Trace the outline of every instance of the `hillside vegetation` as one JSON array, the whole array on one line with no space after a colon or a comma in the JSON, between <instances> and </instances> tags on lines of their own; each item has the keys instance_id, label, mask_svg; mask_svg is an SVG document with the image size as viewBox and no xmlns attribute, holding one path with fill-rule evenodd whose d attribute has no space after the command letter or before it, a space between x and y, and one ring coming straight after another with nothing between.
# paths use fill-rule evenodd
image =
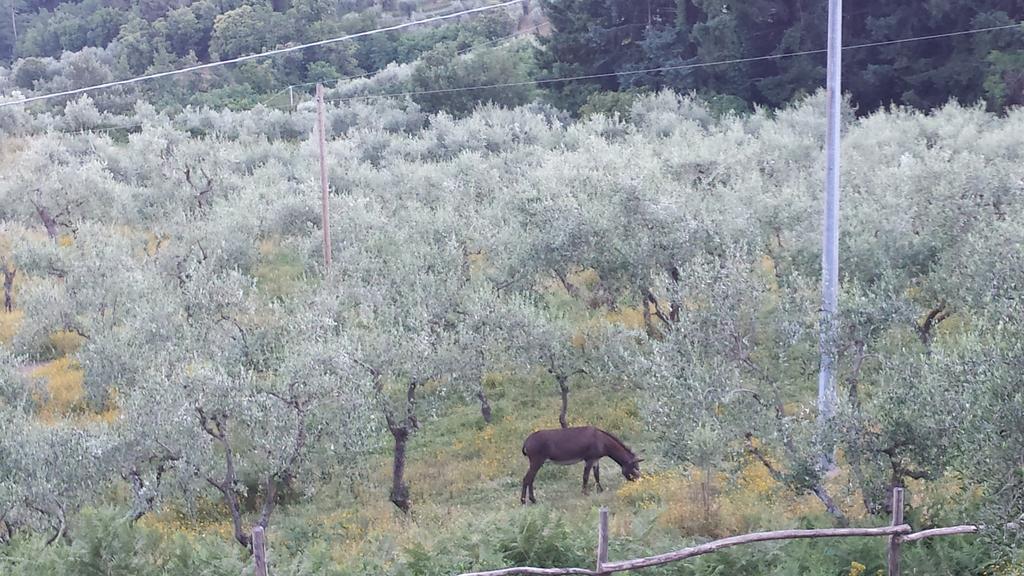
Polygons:
<instances>
[{"instance_id":1,"label":"hillside vegetation","mask_svg":"<svg viewBox=\"0 0 1024 576\"><path fill-rule=\"evenodd\" d=\"M43 93L73 89L144 74L150 74L383 28L481 7L489 3L403 0L396 2L300 0L273 1L207 0L196 2L108 1L42 2L13 0L19 35L16 49L12 44L11 17L0 18L0 58L6 59L7 67L0 66L0 89L5 95ZM312 84L368 76L390 67L407 67L427 53L465 52L474 47L494 47L515 38L522 23L524 35L536 30L537 11L514 6L461 19L448 19L398 31L367 36L231 66L105 91L97 100L103 112L125 112L140 98L163 107L202 106L248 108L262 102L284 107L289 104L288 86L300 97L312 91ZM530 63L513 49L498 57L484 51L487 63L510 59ZM58 108L67 103L67 99L54 102Z\"/></svg>"},{"instance_id":2,"label":"hillside vegetation","mask_svg":"<svg viewBox=\"0 0 1024 576\"><path fill-rule=\"evenodd\" d=\"M845 117L839 411L824 432L815 423L823 127L820 94L775 112L717 116L695 99L664 92L636 99L627 116L571 121L549 106L480 107L463 119L425 114L417 104L353 103L328 107L333 266L323 266L313 111L188 111L172 117L141 104L120 130L96 134L46 133L5 138L0 154L1 255L15 275L12 312L3 315L0 407L0 569L6 574L239 574L247 564L252 527L267 527L275 574L444 574L516 564L589 565L597 506L612 508L613 558L663 551L695 540L772 527L888 523L887 495L894 485L908 488L914 528L983 521L986 533L908 546L905 564L913 574L1018 574L1024 426L1022 322L1024 214L1024 117L1018 109L1001 116L952 104L928 114L904 109ZM519 505L523 438L534 429L556 427L563 408L570 422L612 430L645 457L642 480L629 484L610 460L601 468L607 492L580 495L581 467L544 466L537 480L538 506ZM875 574L882 566L882 541L762 545L665 568L664 574ZM100 113L88 98L57 122L94 121ZM837 447L838 472L823 476L815 462L828 445ZM18 114L5 117L20 127L47 120Z\"/></svg>"},{"instance_id":3,"label":"hillside vegetation","mask_svg":"<svg viewBox=\"0 0 1024 576\"><path fill-rule=\"evenodd\" d=\"M126 113L139 98L164 107L205 106L247 109L260 103L290 107L289 87L302 98L316 82L339 85L350 97L414 92L413 99L427 110L467 115L477 102L513 106L531 101L530 82L541 82L536 91L544 100L574 115L627 113L634 97L664 89L701 95L716 110L751 111L756 107L782 108L824 85L827 3L768 0L735 3L704 0L527 0L500 9L274 56L106 91L96 99L100 111ZM11 0L11 12L0 19L0 97L65 90L344 36L498 3L493 1L339 0ZM860 115L898 104L928 111L954 98L968 106L981 101L993 112L1024 104L1024 7L1019 0L943 0L901 3L865 1L844 11L844 88ZM63 108L67 99L35 104L37 112ZM476 87L515 83L502 89Z\"/></svg>"}]
</instances>

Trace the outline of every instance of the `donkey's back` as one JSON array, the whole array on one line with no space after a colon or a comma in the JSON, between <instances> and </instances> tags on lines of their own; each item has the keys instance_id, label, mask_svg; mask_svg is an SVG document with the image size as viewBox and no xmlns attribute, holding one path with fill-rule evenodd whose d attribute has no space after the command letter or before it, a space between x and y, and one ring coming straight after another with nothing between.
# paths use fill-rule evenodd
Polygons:
<instances>
[{"instance_id":1,"label":"donkey's back","mask_svg":"<svg viewBox=\"0 0 1024 576\"><path fill-rule=\"evenodd\" d=\"M522 450L524 455L531 459L546 459L562 464L569 464L585 460L592 460L608 455L608 449L606 445L610 439L608 434L595 427L579 427L539 430L528 436L524 442Z\"/></svg>"}]
</instances>

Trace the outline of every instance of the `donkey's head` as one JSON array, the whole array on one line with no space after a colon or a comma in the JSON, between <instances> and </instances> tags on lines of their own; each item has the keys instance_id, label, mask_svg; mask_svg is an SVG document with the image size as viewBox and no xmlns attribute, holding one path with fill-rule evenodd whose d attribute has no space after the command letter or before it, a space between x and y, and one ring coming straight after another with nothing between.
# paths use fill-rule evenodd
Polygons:
<instances>
[{"instance_id":1,"label":"donkey's head","mask_svg":"<svg viewBox=\"0 0 1024 576\"><path fill-rule=\"evenodd\" d=\"M628 481L636 481L640 479L641 473L639 463L644 460L642 458L638 458L634 455L630 461L629 461L621 467L623 475Z\"/></svg>"}]
</instances>

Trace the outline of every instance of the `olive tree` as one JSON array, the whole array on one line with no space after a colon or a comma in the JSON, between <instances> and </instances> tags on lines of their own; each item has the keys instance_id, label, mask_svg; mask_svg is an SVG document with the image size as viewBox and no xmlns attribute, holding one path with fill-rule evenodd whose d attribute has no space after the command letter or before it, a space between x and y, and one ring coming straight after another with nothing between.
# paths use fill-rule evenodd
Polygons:
<instances>
[{"instance_id":1,"label":"olive tree","mask_svg":"<svg viewBox=\"0 0 1024 576\"><path fill-rule=\"evenodd\" d=\"M968 484L981 488L985 495L985 520L990 526L1007 527L1008 545L1019 546L1024 509L1024 447L1021 428L1024 423L1024 400L1022 382L1024 351L1020 335L1024 325L1024 311L1021 304L1024 293L1024 260L1020 248L1024 235L1024 222L1019 209L1010 211L995 223L976 230L962 238L958 250L948 255L940 269L953 306L958 310L959 328L945 333L933 343L929 358L934 379L941 385L960 392L958 408L944 434L954 437L957 464Z\"/></svg>"},{"instance_id":2,"label":"olive tree","mask_svg":"<svg viewBox=\"0 0 1024 576\"><path fill-rule=\"evenodd\" d=\"M421 425L417 408L422 395L431 389L443 392L450 383L453 362L478 362L476 357L459 358L455 345L459 293L465 281L462 275L463 255L456 245L438 242L418 235L431 232L411 225L404 231L377 229L366 232L360 245L347 247L338 257L338 268L330 283L335 285L332 301L334 321L345 327L353 362L362 370L364 380L370 383L375 404L393 439L393 466L390 499L402 512L409 512L412 504L405 476L406 454L409 439Z\"/></svg>"},{"instance_id":3,"label":"olive tree","mask_svg":"<svg viewBox=\"0 0 1024 576\"><path fill-rule=\"evenodd\" d=\"M674 330L651 344L651 353L636 370L648 392L650 417L670 454L708 470L745 453L759 460L776 480L796 490L816 495L840 524L846 522L845 515L827 489L813 462L816 444L814 417L805 391L813 365L813 305L807 285L795 278L789 292L780 291L772 278L757 268L752 252L738 245L721 257L703 256L679 266L687 280L675 295L681 304L678 323L686 330Z\"/></svg>"},{"instance_id":4,"label":"olive tree","mask_svg":"<svg viewBox=\"0 0 1024 576\"><path fill-rule=\"evenodd\" d=\"M52 530L46 542L51 543L67 535L72 514L99 496L110 482L111 439L104 425L96 423L65 421L49 422L38 418L37 399L43 395L17 373L23 359L14 355L5 347L0 353L0 455L0 541L10 540L17 529Z\"/></svg>"},{"instance_id":5,"label":"olive tree","mask_svg":"<svg viewBox=\"0 0 1024 576\"><path fill-rule=\"evenodd\" d=\"M264 305L253 292L251 281L234 273L204 273L197 270L192 285L179 297L180 309L176 324L166 327L174 333L175 346L151 351L153 364L137 387L125 399L127 426L135 432L135 462L141 465L172 465L190 493L212 487L222 498L231 516L235 539L244 546L251 544L242 501L249 491L258 492L259 510L251 525L266 527L283 491L298 491L312 483L302 476L310 470L310 454L327 444L339 453L362 444L366 413L365 396L345 347L343 333L317 305L318 294L312 290L285 305Z\"/></svg>"},{"instance_id":6,"label":"olive tree","mask_svg":"<svg viewBox=\"0 0 1024 576\"><path fill-rule=\"evenodd\" d=\"M258 242L273 232L281 203L261 204L268 192L257 183L242 187L224 166L234 161L208 152L217 142L188 141L156 120L126 150L142 164L98 161L113 151L103 139L63 150L58 173L73 166L84 169L82 186L70 187L62 177L47 181L47 201L57 198L71 207L66 228L73 236L59 244L23 234L15 243L15 259L31 276L21 297L26 320L14 343L26 351L38 350L55 330L77 332L83 343L69 352L84 370L87 391L97 407L114 408L118 417L104 430L111 458L100 461L108 477L122 476L135 498L129 518L136 519L164 502L186 502L211 489L222 498L231 517L235 539L245 547L250 541L245 494L260 503L250 524L266 526L284 494L313 489L310 454L342 454L363 443L366 425L364 379L356 378L343 331L322 308L316 286L301 285L293 292L275 296L264 291L253 276L259 256ZM118 197L117 211L94 210L96 188ZM32 223L32 211L23 200L10 206L9 218ZM141 153L154 137L162 142L162 152L150 158ZM123 181L133 181L134 189L126 190Z\"/></svg>"}]
</instances>

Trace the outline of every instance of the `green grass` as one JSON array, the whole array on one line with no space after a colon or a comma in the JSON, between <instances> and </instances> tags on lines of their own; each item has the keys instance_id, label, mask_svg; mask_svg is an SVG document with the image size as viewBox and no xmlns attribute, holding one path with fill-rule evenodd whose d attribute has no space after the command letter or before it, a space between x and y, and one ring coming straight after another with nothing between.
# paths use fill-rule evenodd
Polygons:
<instances>
[{"instance_id":1,"label":"green grass","mask_svg":"<svg viewBox=\"0 0 1024 576\"><path fill-rule=\"evenodd\" d=\"M276 241L269 240L263 242L260 247L261 256L254 272L258 285L270 298L283 298L301 288L304 280L304 268L301 256L288 248L280 246Z\"/></svg>"},{"instance_id":2,"label":"green grass","mask_svg":"<svg viewBox=\"0 0 1024 576\"><path fill-rule=\"evenodd\" d=\"M484 423L477 405L453 400L438 419L425 419L410 443L406 479L410 487L414 511L406 518L388 500L391 459L388 437L383 448L370 456L357 486L340 479L318 493L316 502L279 510L269 533L275 544L297 552L310 539L330 548L335 561L342 565L357 564L366 556L400 557L405 549L435 550L459 541L494 532L495 527L517 525L536 509L549 512L583 534L592 532L599 506L621 509L616 490L626 483L614 462L606 461L603 470L604 493L581 494L582 465L568 466L546 465L535 480L539 506L524 507L519 503L520 483L528 464L521 452L522 441L533 430L558 426L559 397L552 380L538 377L493 377L487 389L494 416L490 424ZM582 385L571 394L569 415L573 424L594 424L619 434L635 448L646 450L655 448L640 432L639 416L629 395L622 391L610 393Z\"/></svg>"}]
</instances>

